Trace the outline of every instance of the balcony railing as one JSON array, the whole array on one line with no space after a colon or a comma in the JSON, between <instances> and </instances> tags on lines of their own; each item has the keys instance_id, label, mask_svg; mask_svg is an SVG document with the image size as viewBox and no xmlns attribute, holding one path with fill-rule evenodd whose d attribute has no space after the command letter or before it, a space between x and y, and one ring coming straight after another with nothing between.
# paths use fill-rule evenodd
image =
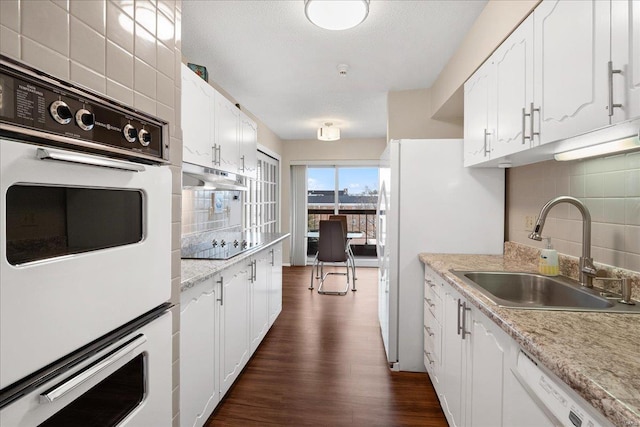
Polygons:
<instances>
[{"instance_id":1,"label":"balcony railing","mask_svg":"<svg viewBox=\"0 0 640 427\"><path fill-rule=\"evenodd\" d=\"M376 230L377 222L375 209L340 209L339 214L347 216L347 228L349 232L362 232L364 237L357 239L352 239L350 243L355 256L376 256ZM333 209L316 209L308 208L308 231L317 231L319 228L319 221L329 219L329 216L335 214ZM317 251L317 239L308 238L308 255L314 256Z\"/></svg>"}]
</instances>

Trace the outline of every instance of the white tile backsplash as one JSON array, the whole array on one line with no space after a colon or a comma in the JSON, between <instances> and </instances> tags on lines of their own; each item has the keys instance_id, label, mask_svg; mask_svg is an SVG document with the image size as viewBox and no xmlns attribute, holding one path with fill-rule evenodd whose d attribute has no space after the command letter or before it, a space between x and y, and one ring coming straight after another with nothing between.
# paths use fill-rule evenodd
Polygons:
<instances>
[{"instance_id":1,"label":"white tile backsplash","mask_svg":"<svg viewBox=\"0 0 640 427\"><path fill-rule=\"evenodd\" d=\"M153 99L137 91L134 91L134 107L141 110L153 115L157 115L156 105L156 101Z\"/></svg>"},{"instance_id":2,"label":"white tile backsplash","mask_svg":"<svg viewBox=\"0 0 640 427\"><path fill-rule=\"evenodd\" d=\"M157 95L156 84L157 79L155 68L135 57L134 72L134 90L152 99L156 99ZM168 102L165 102L166 104L173 105Z\"/></svg>"},{"instance_id":3,"label":"white tile backsplash","mask_svg":"<svg viewBox=\"0 0 640 427\"><path fill-rule=\"evenodd\" d=\"M173 79L175 74L175 59L174 52L163 44L159 42L157 45L157 69L168 77Z\"/></svg>"},{"instance_id":4,"label":"white tile backsplash","mask_svg":"<svg viewBox=\"0 0 640 427\"><path fill-rule=\"evenodd\" d=\"M115 81L111 79L107 78L107 95L112 98L126 105L134 105L134 94L133 89L126 87Z\"/></svg>"},{"instance_id":5,"label":"white tile backsplash","mask_svg":"<svg viewBox=\"0 0 640 427\"><path fill-rule=\"evenodd\" d=\"M5 55L18 59L20 56L20 37L18 33L10 28L0 24L0 49Z\"/></svg>"},{"instance_id":6,"label":"white tile backsplash","mask_svg":"<svg viewBox=\"0 0 640 427\"><path fill-rule=\"evenodd\" d=\"M106 79L103 74L94 71L74 61L70 61L70 79L74 82L78 83L92 90L102 93L106 93Z\"/></svg>"},{"instance_id":7,"label":"white tile backsplash","mask_svg":"<svg viewBox=\"0 0 640 427\"><path fill-rule=\"evenodd\" d=\"M108 1L106 5L107 9L106 27L107 29L107 38L115 44L132 54L134 53L134 22L133 18L126 14L124 10L119 8L114 2Z\"/></svg>"},{"instance_id":8,"label":"white tile backsplash","mask_svg":"<svg viewBox=\"0 0 640 427\"><path fill-rule=\"evenodd\" d=\"M629 153L604 158L567 162L546 162L508 169L508 207L509 216L508 231L510 240L532 246L543 247L543 242L535 242L527 238L527 232L522 231L526 216L537 216L542 206L551 198L567 194L581 199L589 209L592 219L592 254L595 261L640 272L640 235L640 153ZM580 257L582 245L582 221L578 209L568 204L560 204L551 209L542 235L552 237L552 242L559 252ZM545 188L545 192L531 191L542 182ZM549 221L555 218L555 224ZM556 190L549 193L550 188Z\"/></svg>"},{"instance_id":9,"label":"white tile backsplash","mask_svg":"<svg viewBox=\"0 0 640 427\"><path fill-rule=\"evenodd\" d=\"M72 15L70 18L70 58L74 61L103 75L105 74L106 50L106 38L101 34L90 27Z\"/></svg>"},{"instance_id":10,"label":"white tile backsplash","mask_svg":"<svg viewBox=\"0 0 640 427\"><path fill-rule=\"evenodd\" d=\"M153 67L156 67L156 60L157 56L156 41L155 37L141 25L136 23L135 28L135 56Z\"/></svg>"},{"instance_id":11,"label":"white tile backsplash","mask_svg":"<svg viewBox=\"0 0 640 427\"><path fill-rule=\"evenodd\" d=\"M104 0L85 0L81 1L75 1L70 3L70 9L71 14L81 20L87 25L99 33L104 36L105 34L106 4Z\"/></svg>"},{"instance_id":12,"label":"white tile backsplash","mask_svg":"<svg viewBox=\"0 0 640 427\"><path fill-rule=\"evenodd\" d=\"M21 34L57 52L62 55L69 56L69 15L63 8L49 0L42 0L40 1L21 1L20 5L21 9Z\"/></svg>"},{"instance_id":13,"label":"white tile backsplash","mask_svg":"<svg viewBox=\"0 0 640 427\"><path fill-rule=\"evenodd\" d=\"M134 67L133 62L133 55L116 44L111 41L107 41L106 56L106 66L107 74L112 79L124 86L131 89L133 88L133 71Z\"/></svg>"},{"instance_id":14,"label":"white tile backsplash","mask_svg":"<svg viewBox=\"0 0 640 427\"><path fill-rule=\"evenodd\" d=\"M0 24L5 26L17 32L20 31L19 0L2 0L0 3Z\"/></svg>"},{"instance_id":15,"label":"white tile backsplash","mask_svg":"<svg viewBox=\"0 0 640 427\"><path fill-rule=\"evenodd\" d=\"M141 25L150 33L155 37L156 32L156 28L157 16L155 4L147 0L136 0L135 5L135 19L136 23Z\"/></svg>"},{"instance_id":16,"label":"white tile backsplash","mask_svg":"<svg viewBox=\"0 0 640 427\"><path fill-rule=\"evenodd\" d=\"M45 46L22 35L21 40L21 47L20 51L22 60L37 68L42 70L48 73L63 79L69 79L69 60L67 55L63 55L50 49Z\"/></svg>"}]
</instances>

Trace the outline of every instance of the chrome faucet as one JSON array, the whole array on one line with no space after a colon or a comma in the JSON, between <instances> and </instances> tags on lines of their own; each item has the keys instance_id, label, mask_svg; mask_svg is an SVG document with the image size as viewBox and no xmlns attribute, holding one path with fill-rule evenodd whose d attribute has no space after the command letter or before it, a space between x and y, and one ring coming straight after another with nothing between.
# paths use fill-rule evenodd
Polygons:
<instances>
[{"instance_id":1,"label":"chrome faucet","mask_svg":"<svg viewBox=\"0 0 640 427\"><path fill-rule=\"evenodd\" d=\"M534 229L528 237L533 240L542 241L541 235L547 215L551 208L560 203L566 202L573 205L578 208L582 216L583 223L582 240L582 255L579 261L579 280L581 285L589 288L593 287L593 278L596 277L597 271L594 265L591 256L591 216L586 206L579 199L568 196L559 196L549 201L542 207Z\"/></svg>"}]
</instances>

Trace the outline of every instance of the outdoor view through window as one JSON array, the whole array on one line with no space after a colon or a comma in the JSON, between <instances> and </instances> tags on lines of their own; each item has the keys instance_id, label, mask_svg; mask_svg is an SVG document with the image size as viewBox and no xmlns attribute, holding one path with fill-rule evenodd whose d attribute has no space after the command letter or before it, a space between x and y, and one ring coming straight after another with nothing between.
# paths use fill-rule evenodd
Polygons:
<instances>
[{"instance_id":1,"label":"outdoor view through window","mask_svg":"<svg viewBox=\"0 0 640 427\"><path fill-rule=\"evenodd\" d=\"M355 238L350 242L355 256L376 257L376 210L378 198L378 167L339 167L329 166L327 167L309 167L307 171L307 180L308 195L307 201L308 231L318 231L320 220L328 219L330 215L339 214L347 216L348 232L362 232L362 238ZM317 251L317 239L309 238L307 255L314 256Z\"/></svg>"}]
</instances>

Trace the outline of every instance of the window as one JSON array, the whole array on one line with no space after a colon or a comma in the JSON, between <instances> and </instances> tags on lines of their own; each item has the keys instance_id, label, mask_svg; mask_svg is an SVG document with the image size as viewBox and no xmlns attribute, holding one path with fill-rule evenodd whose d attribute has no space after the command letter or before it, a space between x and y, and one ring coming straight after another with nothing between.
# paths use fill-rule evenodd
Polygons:
<instances>
[{"instance_id":1,"label":"window","mask_svg":"<svg viewBox=\"0 0 640 427\"><path fill-rule=\"evenodd\" d=\"M279 211L278 189L279 171L279 161L275 159L258 150L257 161L257 178L248 180L248 189L244 196L244 211L243 228L245 232L275 232L279 231L279 221L278 217Z\"/></svg>"},{"instance_id":2,"label":"window","mask_svg":"<svg viewBox=\"0 0 640 427\"><path fill-rule=\"evenodd\" d=\"M307 214L309 231L318 231L320 220L328 219L329 215L338 214L347 215L348 232L362 232L364 237L351 240L352 250L356 256L376 256L376 215L378 184L378 167L344 167L329 166L325 167L308 167L308 173ZM309 239L307 254L313 256L317 251L317 239Z\"/></svg>"}]
</instances>

